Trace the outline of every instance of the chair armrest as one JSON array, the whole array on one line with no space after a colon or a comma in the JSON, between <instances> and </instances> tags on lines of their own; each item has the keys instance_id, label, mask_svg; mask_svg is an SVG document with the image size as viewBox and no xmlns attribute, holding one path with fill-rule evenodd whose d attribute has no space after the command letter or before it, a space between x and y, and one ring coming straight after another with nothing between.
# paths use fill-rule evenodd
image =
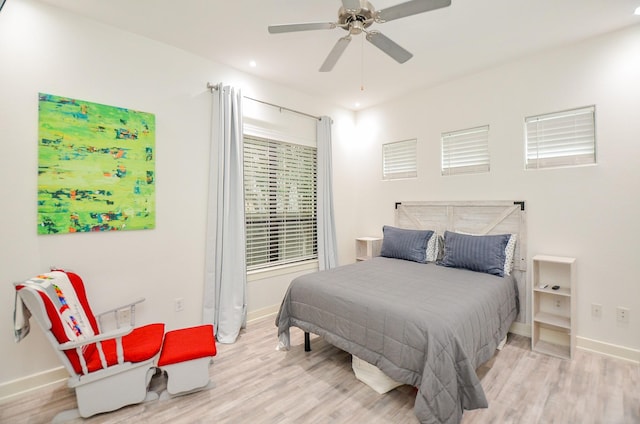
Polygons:
<instances>
[{"instance_id":1,"label":"chair armrest","mask_svg":"<svg viewBox=\"0 0 640 424\"><path fill-rule=\"evenodd\" d=\"M127 304L122 305L118 307L107 310L95 315L97 317L116 312L121 310L124 309L132 307L146 300L144 297L143 297Z\"/></svg>"},{"instance_id":2,"label":"chair armrest","mask_svg":"<svg viewBox=\"0 0 640 424\"><path fill-rule=\"evenodd\" d=\"M131 326L126 326L114 330L96 335L86 339L75 341L71 341L58 345L57 348L62 351L74 349L79 359L83 374L88 374L89 372L85 357L84 358L83 347L94 342L97 348L101 363L103 369L107 369L108 365L107 360L101 342L107 340L111 340L115 339L116 345L116 355L118 364L122 364L124 361L124 350L122 342L122 337L132 332L134 328Z\"/></svg>"},{"instance_id":3,"label":"chair armrest","mask_svg":"<svg viewBox=\"0 0 640 424\"><path fill-rule=\"evenodd\" d=\"M117 312L128 309L129 321L129 325L135 326L135 305L136 305L145 301L145 298L140 298L136 300L127 304L122 305L118 307L107 310L95 315L98 321L99 325L102 331L102 317L112 313L114 319L116 323L116 327L120 329L120 318Z\"/></svg>"},{"instance_id":4,"label":"chair armrest","mask_svg":"<svg viewBox=\"0 0 640 424\"><path fill-rule=\"evenodd\" d=\"M87 338L81 340L73 341L66 342L58 345L57 349L62 351L67 350L81 348L87 345L107 340L114 339L119 339L123 336L127 335L133 331L133 326L125 326L108 332L103 333Z\"/></svg>"}]
</instances>

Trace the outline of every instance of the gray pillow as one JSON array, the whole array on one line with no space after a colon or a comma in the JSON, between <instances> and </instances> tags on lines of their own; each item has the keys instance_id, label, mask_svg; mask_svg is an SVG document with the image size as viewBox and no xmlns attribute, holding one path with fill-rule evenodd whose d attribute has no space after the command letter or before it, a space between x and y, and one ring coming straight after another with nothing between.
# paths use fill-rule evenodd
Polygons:
<instances>
[{"instance_id":1,"label":"gray pillow","mask_svg":"<svg viewBox=\"0 0 640 424\"><path fill-rule=\"evenodd\" d=\"M426 263L426 251L427 243L434 233L432 230L414 230L404 229L388 226L383 226L383 241L380 255L384 257L402 259L422 263Z\"/></svg>"},{"instance_id":2,"label":"gray pillow","mask_svg":"<svg viewBox=\"0 0 640 424\"><path fill-rule=\"evenodd\" d=\"M444 238L444 255L440 264L448 267L452 267L468 269L474 271L483 272L504 277L505 253L505 248L511 236L510 234L496 235L469 235L445 231Z\"/></svg>"}]
</instances>

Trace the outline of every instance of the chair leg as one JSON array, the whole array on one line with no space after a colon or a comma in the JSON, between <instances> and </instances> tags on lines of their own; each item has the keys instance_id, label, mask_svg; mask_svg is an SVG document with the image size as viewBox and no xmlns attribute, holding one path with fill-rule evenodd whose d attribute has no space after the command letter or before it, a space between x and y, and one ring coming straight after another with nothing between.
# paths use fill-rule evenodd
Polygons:
<instances>
[{"instance_id":1,"label":"chair leg","mask_svg":"<svg viewBox=\"0 0 640 424\"><path fill-rule=\"evenodd\" d=\"M153 400L158 398L157 393L148 393L148 388L151 377L155 372L156 368L153 366L145 366L128 370L93 382L80 385L75 387L79 412L82 417L86 418L99 413L113 411L125 406L144 402L148 400Z\"/></svg>"}]
</instances>

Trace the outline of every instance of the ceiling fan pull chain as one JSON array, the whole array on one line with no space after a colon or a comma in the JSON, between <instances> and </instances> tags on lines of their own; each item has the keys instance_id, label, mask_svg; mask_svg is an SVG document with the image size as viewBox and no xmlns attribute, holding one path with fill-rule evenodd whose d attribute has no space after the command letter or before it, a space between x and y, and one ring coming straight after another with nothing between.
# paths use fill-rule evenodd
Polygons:
<instances>
[{"instance_id":1,"label":"ceiling fan pull chain","mask_svg":"<svg viewBox=\"0 0 640 424\"><path fill-rule=\"evenodd\" d=\"M363 93L364 89L364 37L361 37L361 85L360 89Z\"/></svg>"}]
</instances>

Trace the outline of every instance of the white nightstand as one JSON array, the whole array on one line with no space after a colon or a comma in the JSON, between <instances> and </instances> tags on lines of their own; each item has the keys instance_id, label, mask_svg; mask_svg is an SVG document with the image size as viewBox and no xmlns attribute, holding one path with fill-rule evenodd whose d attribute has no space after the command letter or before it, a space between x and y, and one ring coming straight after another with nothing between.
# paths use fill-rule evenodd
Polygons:
<instances>
[{"instance_id":1,"label":"white nightstand","mask_svg":"<svg viewBox=\"0 0 640 424\"><path fill-rule=\"evenodd\" d=\"M356 261L362 261L370 259L373 257L380 256L380 252L382 243L382 238L376 237L360 237L356 239Z\"/></svg>"},{"instance_id":2,"label":"white nightstand","mask_svg":"<svg viewBox=\"0 0 640 424\"><path fill-rule=\"evenodd\" d=\"M533 257L532 277L532 350L567 359L572 358L575 347L576 335L576 283L575 258L544 255L537 255ZM559 286L555 291L553 286Z\"/></svg>"}]
</instances>

